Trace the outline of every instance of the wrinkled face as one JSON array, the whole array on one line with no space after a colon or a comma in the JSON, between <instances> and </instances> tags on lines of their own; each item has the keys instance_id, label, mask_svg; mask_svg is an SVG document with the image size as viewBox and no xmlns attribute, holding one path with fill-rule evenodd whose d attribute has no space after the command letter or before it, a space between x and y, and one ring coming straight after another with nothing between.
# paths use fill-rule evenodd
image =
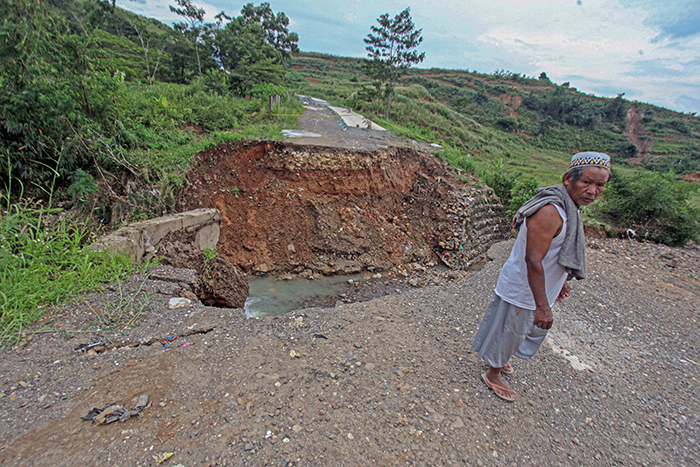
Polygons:
<instances>
[{"instance_id":1,"label":"wrinkled face","mask_svg":"<svg viewBox=\"0 0 700 467\"><path fill-rule=\"evenodd\" d=\"M577 180L572 182L570 174L565 174L564 179L564 184L570 196L578 207L590 205L593 202L602 194L610 177L610 173L607 169L598 167L589 167L584 169L580 176Z\"/></svg>"}]
</instances>

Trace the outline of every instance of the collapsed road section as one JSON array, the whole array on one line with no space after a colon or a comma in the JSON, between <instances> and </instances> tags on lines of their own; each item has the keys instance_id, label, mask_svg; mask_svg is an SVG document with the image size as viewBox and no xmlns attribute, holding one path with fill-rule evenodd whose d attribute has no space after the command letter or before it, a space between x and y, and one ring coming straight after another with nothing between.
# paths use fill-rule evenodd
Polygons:
<instances>
[{"instance_id":1,"label":"collapsed road section","mask_svg":"<svg viewBox=\"0 0 700 467\"><path fill-rule=\"evenodd\" d=\"M373 151L365 151L293 144L275 141L245 141L215 147L198 155L198 159L187 175L189 183L183 202L185 208L213 207L221 211L222 221L218 250L228 261L249 273L260 274L310 271L317 274L347 274L362 271L386 271L403 264L434 265L441 261L451 268L465 269L481 259L489 245L507 236L509 224L492 191L475 178L456 172L434 155L405 147L388 147Z\"/></svg>"}]
</instances>

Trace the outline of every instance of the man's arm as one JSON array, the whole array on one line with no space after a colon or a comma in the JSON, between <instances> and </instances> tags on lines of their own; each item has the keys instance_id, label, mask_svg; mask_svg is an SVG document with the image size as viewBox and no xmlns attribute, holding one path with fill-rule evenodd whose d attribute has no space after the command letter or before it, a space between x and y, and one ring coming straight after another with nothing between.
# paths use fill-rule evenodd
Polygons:
<instances>
[{"instance_id":1,"label":"man's arm","mask_svg":"<svg viewBox=\"0 0 700 467\"><path fill-rule=\"evenodd\" d=\"M541 262L549 250L552 240L563 226L563 222L555 206L550 204L543 207L527 219L527 235L525 259L527 267L528 282L536 304L534 324L542 329L550 329L553 321L552 313L546 295L544 270Z\"/></svg>"}]
</instances>

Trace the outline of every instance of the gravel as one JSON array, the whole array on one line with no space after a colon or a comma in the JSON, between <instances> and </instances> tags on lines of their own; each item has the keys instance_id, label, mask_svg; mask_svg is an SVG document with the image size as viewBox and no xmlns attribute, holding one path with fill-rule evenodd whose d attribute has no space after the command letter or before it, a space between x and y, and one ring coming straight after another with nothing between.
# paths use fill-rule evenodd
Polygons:
<instances>
[{"instance_id":1,"label":"gravel","mask_svg":"<svg viewBox=\"0 0 700 467\"><path fill-rule=\"evenodd\" d=\"M174 452L168 463L195 466L328 465L697 465L700 458L698 320L700 308L700 252L697 247L677 248L620 240L592 239L587 252L589 279L572 284L573 296L556 306L554 326L543 348L531 362L513 361L516 372L507 379L518 398L512 405L495 397L479 378L485 368L468 349L511 243L496 244L490 252L493 260L461 281L448 280L422 288L405 287L371 300L298 310L276 318L246 319L242 311L194 305L170 310L167 295L159 293L157 283L142 324L117 334L83 332L38 334L24 347L5 351L0 366L0 421L3 437L0 446L1 465L158 465L155 456ZM151 401L140 417L107 425L95 425L79 418L91 409L112 402L125 406L147 391ZM94 318L79 304L54 317L53 328L83 329ZM107 337L111 340L97 351L76 352L76 346ZM161 339L177 335L166 350Z\"/></svg>"}]
</instances>

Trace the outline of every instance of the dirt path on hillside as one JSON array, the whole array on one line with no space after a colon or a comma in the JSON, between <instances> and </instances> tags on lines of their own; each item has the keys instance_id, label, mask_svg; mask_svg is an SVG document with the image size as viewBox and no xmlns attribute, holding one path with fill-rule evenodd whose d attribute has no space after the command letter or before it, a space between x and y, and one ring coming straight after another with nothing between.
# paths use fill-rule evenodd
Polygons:
<instances>
[{"instance_id":1,"label":"dirt path on hillside","mask_svg":"<svg viewBox=\"0 0 700 467\"><path fill-rule=\"evenodd\" d=\"M625 135L628 139L638 150L638 154L634 161L637 162L641 161L648 156L652 146L652 138L645 138L646 127L642 120L643 114L638 108L633 106L628 111L626 117Z\"/></svg>"},{"instance_id":2,"label":"dirt path on hillside","mask_svg":"<svg viewBox=\"0 0 700 467\"><path fill-rule=\"evenodd\" d=\"M369 285L353 284L328 307L303 308L277 317L247 319L243 310L202 306L188 293L197 279L187 270L163 268L68 305L36 325L29 341L24 346L4 351L0 363L0 466L241 466L644 465L697 465L700 458L700 325L700 251L697 246L680 248L610 239L588 239L588 280L573 284L573 296L555 308L555 325L540 353L530 362L514 361L516 372L508 378L519 399L511 405L495 397L479 378L485 366L468 350L511 244L499 242L488 251L491 259L479 272L440 270L417 263L410 268L389 270ZM349 207L327 231L330 239L344 245L344 221L361 233L363 224L375 220L377 236L393 217L377 218L377 204ZM113 402L130 410L145 393L149 402L127 421L101 425L80 418ZM232 177L233 166L218 165L214 157L201 176ZM419 196L443 181L440 173L419 179ZM222 207L244 198L238 184L223 193ZM292 213L262 224L261 239L277 224L292 223ZM252 185L248 207L261 203L262 195ZM459 220L466 210L454 204L445 212ZM349 193L331 193L328 198L350 203ZM278 174L294 158L276 157ZM355 145L377 144L358 132ZM181 306L171 300L185 296L194 300ZM294 253L302 247L283 244L283 252ZM382 192L375 202L386 202L390 195ZM327 133L328 145L342 143ZM387 276L411 287L394 286ZM261 243L250 243L250 253Z\"/></svg>"}]
</instances>

